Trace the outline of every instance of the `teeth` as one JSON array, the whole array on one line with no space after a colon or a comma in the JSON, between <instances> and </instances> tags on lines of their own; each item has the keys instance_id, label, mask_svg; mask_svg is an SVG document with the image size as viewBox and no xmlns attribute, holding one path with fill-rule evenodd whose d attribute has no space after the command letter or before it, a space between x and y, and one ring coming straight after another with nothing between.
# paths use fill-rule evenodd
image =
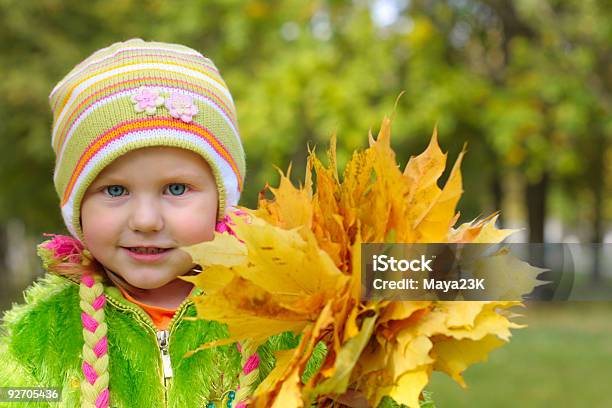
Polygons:
<instances>
[{"instance_id":1,"label":"teeth","mask_svg":"<svg viewBox=\"0 0 612 408\"><path fill-rule=\"evenodd\" d=\"M161 248L152 248L134 247L136 248L131 248L129 249L133 252L144 254L156 254L165 251L165 249Z\"/></svg>"}]
</instances>

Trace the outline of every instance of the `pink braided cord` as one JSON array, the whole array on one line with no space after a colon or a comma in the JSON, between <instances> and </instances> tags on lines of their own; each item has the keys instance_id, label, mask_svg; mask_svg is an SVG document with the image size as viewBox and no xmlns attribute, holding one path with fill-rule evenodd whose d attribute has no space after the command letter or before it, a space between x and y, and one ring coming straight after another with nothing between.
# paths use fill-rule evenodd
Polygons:
<instances>
[{"instance_id":1,"label":"pink braided cord","mask_svg":"<svg viewBox=\"0 0 612 408\"><path fill-rule=\"evenodd\" d=\"M84 274L81 279L82 281L86 286L90 288L94 285L95 281L91 275L85 274Z\"/></svg>"},{"instance_id":2,"label":"pink braided cord","mask_svg":"<svg viewBox=\"0 0 612 408\"><path fill-rule=\"evenodd\" d=\"M100 394L96 400L96 408L107 408L109 405L109 392L108 388L105 388Z\"/></svg>"},{"instance_id":3,"label":"pink braided cord","mask_svg":"<svg viewBox=\"0 0 612 408\"><path fill-rule=\"evenodd\" d=\"M92 385L94 385L99 376L95 369L86 361L83 361L82 368L83 373L87 381ZM84 312L81 313L83 327L87 330L93 333L98 328L99 324L93 317ZM107 337L103 336L97 343L93 349L94 354L99 358L108 352L108 344ZM97 396L95 403L96 408L108 408L109 404L109 391L107 387ZM93 301L92 306L96 311L104 307L105 303L105 297L103 293ZM81 281L90 289L95 283L94 278L89 274L82 274Z\"/></svg>"},{"instance_id":4,"label":"pink braided cord","mask_svg":"<svg viewBox=\"0 0 612 408\"><path fill-rule=\"evenodd\" d=\"M82 243L72 237L63 235L53 234L45 234L44 235L53 238L43 243L42 247L52 252L54 258L60 260L64 259L72 263L79 263L81 260L82 252L84 248Z\"/></svg>"},{"instance_id":5,"label":"pink braided cord","mask_svg":"<svg viewBox=\"0 0 612 408\"><path fill-rule=\"evenodd\" d=\"M82 369L85 376L88 382L93 385L98 378L98 376L95 370L90 364L85 361L84 361L82 365Z\"/></svg>"},{"instance_id":6,"label":"pink braided cord","mask_svg":"<svg viewBox=\"0 0 612 408\"><path fill-rule=\"evenodd\" d=\"M248 359L243 368L243 371L244 375L247 375L259 366L260 361L258 355L254 352Z\"/></svg>"},{"instance_id":7,"label":"pink braided cord","mask_svg":"<svg viewBox=\"0 0 612 408\"><path fill-rule=\"evenodd\" d=\"M247 360L244 365L242 369L243 375L249 375L253 370L257 369L260 363L260 359L257 353L253 353ZM246 402L240 401L234 408L247 408ZM240 353L244 352L240 342L236 342L237 349ZM239 384L236 389L237 391L241 388Z\"/></svg>"},{"instance_id":8,"label":"pink braided cord","mask_svg":"<svg viewBox=\"0 0 612 408\"><path fill-rule=\"evenodd\" d=\"M106 298L105 297L104 295L99 295L94 301L92 305L95 310L100 310L103 306L104 308Z\"/></svg>"},{"instance_id":9,"label":"pink braided cord","mask_svg":"<svg viewBox=\"0 0 612 408\"><path fill-rule=\"evenodd\" d=\"M84 312L82 312L81 316L83 325L87 330L91 332L95 332L98 326L98 322L93 318Z\"/></svg>"},{"instance_id":10,"label":"pink braided cord","mask_svg":"<svg viewBox=\"0 0 612 408\"><path fill-rule=\"evenodd\" d=\"M96 356L99 357L107 353L107 348L108 350L107 343L107 338L105 335L95 346L93 350Z\"/></svg>"}]
</instances>

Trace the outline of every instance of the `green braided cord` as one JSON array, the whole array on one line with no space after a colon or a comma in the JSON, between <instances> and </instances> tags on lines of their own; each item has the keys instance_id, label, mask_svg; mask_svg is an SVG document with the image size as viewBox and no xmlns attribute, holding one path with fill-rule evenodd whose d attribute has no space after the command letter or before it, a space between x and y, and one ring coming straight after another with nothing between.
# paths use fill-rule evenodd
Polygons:
<instances>
[{"instance_id":1,"label":"green braided cord","mask_svg":"<svg viewBox=\"0 0 612 408\"><path fill-rule=\"evenodd\" d=\"M80 306L83 312L83 318L87 315L97 322L97 328L93 332L87 329L85 320L83 324L83 335L84 339L83 352L83 367L86 363L94 369L97 377L92 385L88 380L86 373L81 383L82 397L82 408L95 408L101 406L108 406L108 394L109 374L108 369L109 363L108 354L104 348L104 352L98 357L94 351L95 346L107 335L107 324L105 323L104 306L100 307L100 296L104 296L103 290L102 277L96 273L94 274L88 274L81 280L79 292L80 298ZM105 405L100 399L102 393L105 393L107 401ZM94 306L98 298L97 309ZM86 284L88 280L91 287Z\"/></svg>"},{"instance_id":2,"label":"green braided cord","mask_svg":"<svg viewBox=\"0 0 612 408\"><path fill-rule=\"evenodd\" d=\"M239 380L239 387L236 392L234 400L238 403L243 402L248 399L255 390L255 385L259 372L259 364L257 367L245 375L243 370L240 371ZM248 339L241 342L242 352L241 367L244 367L251 356L256 352L256 348L251 340Z\"/></svg>"}]
</instances>

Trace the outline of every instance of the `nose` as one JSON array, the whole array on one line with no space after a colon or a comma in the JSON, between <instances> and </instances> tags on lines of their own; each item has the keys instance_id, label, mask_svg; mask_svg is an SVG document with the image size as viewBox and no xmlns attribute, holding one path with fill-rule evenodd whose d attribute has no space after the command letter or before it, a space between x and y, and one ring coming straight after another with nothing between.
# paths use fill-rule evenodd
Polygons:
<instances>
[{"instance_id":1,"label":"nose","mask_svg":"<svg viewBox=\"0 0 612 408\"><path fill-rule=\"evenodd\" d=\"M159 231L163 228L164 224L163 214L161 210L160 205L156 200L145 197L140 197L132 201L132 205L130 209L130 217L128 222L128 226L132 231L139 232L155 232Z\"/></svg>"}]
</instances>

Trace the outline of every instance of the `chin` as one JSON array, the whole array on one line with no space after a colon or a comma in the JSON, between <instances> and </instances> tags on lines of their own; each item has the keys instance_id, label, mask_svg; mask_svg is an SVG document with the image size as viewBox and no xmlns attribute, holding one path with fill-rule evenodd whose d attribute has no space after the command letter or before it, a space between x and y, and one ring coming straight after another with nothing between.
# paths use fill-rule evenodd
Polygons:
<instances>
[{"instance_id":1,"label":"chin","mask_svg":"<svg viewBox=\"0 0 612 408\"><path fill-rule=\"evenodd\" d=\"M141 289L150 290L159 288L167 284L167 282L161 282L159 283L155 282L138 283L133 285Z\"/></svg>"},{"instance_id":2,"label":"chin","mask_svg":"<svg viewBox=\"0 0 612 408\"><path fill-rule=\"evenodd\" d=\"M143 279L142 275L134 279L130 279L128 282L132 285L142 289L156 289L161 287L171 282L176 277L172 276L157 277L155 276L147 276L147 279ZM156 272L143 272L143 274L151 275Z\"/></svg>"}]
</instances>

